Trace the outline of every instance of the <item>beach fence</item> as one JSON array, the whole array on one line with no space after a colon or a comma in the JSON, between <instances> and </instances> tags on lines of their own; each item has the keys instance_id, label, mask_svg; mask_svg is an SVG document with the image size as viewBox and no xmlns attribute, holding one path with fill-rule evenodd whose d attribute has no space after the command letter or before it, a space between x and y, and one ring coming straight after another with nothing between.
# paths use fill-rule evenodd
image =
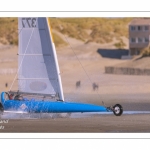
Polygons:
<instances>
[{"instance_id":1,"label":"beach fence","mask_svg":"<svg viewBox=\"0 0 150 150\"><path fill-rule=\"evenodd\" d=\"M116 74L131 75L150 75L150 69L146 69L134 68L129 68L117 67L113 67L109 66L111 67L105 67L105 73L110 74Z\"/></svg>"},{"instance_id":2,"label":"beach fence","mask_svg":"<svg viewBox=\"0 0 150 150\"><path fill-rule=\"evenodd\" d=\"M0 75L15 74L17 73L17 69L15 68L9 68L7 69L0 69Z\"/></svg>"}]
</instances>

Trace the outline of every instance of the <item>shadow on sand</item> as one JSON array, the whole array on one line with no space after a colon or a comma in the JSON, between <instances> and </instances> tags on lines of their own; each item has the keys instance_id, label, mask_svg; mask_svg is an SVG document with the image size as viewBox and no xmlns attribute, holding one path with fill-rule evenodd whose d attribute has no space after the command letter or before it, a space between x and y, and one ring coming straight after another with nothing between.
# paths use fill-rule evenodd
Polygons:
<instances>
[{"instance_id":1,"label":"shadow on sand","mask_svg":"<svg viewBox=\"0 0 150 150\"><path fill-rule=\"evenodd\" d=\"M98 49L97 52L103 57L110 58L121 59L123 55L124 56L128 56L129 54L129 50L127 49Z\"/></svg>"}]
</instances>

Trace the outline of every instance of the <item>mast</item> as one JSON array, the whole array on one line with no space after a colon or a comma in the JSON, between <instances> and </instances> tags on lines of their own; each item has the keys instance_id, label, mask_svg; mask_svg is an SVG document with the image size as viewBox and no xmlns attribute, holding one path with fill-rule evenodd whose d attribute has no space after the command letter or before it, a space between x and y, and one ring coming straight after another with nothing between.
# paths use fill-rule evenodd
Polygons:
<instances>
[{"instance_id":1,"label":"mast","mask_svg":"<svg viewBox=\"0 0 150 150\"><path fill-rule=\"evenodd\" d=\"M64 101L64 98L62 85L61 76L59 68L57 56L54 42L51 30L50 22L50 18L49 21L47 17L47 22L49 29L48 27L49 31L50 38L52 42L53 50L54 58L56 63L56 67L58 78L58 82L60 90L59 96L60 100Z\"/></svg>"}]
</instances>

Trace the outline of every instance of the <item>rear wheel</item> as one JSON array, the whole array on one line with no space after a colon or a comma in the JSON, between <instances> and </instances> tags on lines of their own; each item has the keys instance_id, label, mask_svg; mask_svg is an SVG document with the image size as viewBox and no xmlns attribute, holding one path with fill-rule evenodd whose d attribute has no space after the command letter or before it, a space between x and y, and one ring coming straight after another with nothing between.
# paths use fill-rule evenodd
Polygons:
<instances>
[{"instance_id":1,"label":"rear wheel","mask_svg":"<svg viewBox=\"0 0 150 150\"><path fill-rule=\"evenodd\" d=\"M3 114L4 109L2 104L0 102L0 114Z\"/></svg>"},{"instance_id":2,"label":"rear wheel","mask_svg":"<svg viewBox=\"0 0 150 150\"><path fill-rule=\"evenodd\" d=\"M113 111L114 115L119 116L121 116L123 112L123 107L119 104L117 104L113 106Z\"/></svg>"}]
</instances>

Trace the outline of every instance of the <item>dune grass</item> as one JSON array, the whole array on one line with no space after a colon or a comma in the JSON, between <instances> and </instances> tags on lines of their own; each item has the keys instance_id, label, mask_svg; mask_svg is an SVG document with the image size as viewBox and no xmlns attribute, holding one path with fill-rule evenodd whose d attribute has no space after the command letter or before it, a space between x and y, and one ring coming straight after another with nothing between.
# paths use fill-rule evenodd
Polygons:
<instances>
[{"instance_id":1,"label":"dune grass","mask_svg":"<svg viewBox=\"0 0 150 150\"><path fill-rule=\"evenodd\" d=\"M54 29L73 38L75 38L83 41L86 43L91 42L104 43L108 43L112 41L114 37L115 38L117 39L123 36L124 36L128 38L128 26L129 22L134 18L50 18L51 20L51 25L52 29ZM16 18L0 18L0 43L4 44L8 44L17 45L18 43L18 19ZM54 37L56 46L63 45L65 45L65 40L64 42L62 38L55 34ZM90 31L90 34L86 31ZM115 45L118 46L118 44Z\"/></svg>"},{"instance_id":2,"label":"dune grass","mask_svg":"<svg viewBox=\"0 0 150 150\"><path fill-rule=\"evenodd\" d=\"M150 57L150 45L148 46L141 51L142 58L143 57Z\"/></svg>"},{"instance_id":3,"label":"dune grass","mask_svg":"<svg viewBox=\"0 0 150 150\"><path fill-rule=\"evenodd\" d=\"M17 45L18 43L18 22L17 18L10 18L2 17L4 18L0 18L0 43L4 44L8 44Z\"/></svg>"},{"instance_id":4,"label":"dune grass","mask_svg":"<svg viewBox=\"0 0 150 150\"><path fill-rule=\"evenodd\" d=\"M117 39L120 41L114 44L116 48L121 49L123 49L126 45L121 38Z\"/></svg>"},{"instance_id":5,"label":"dune grass","mask_svg":"<svg viewBox=\"0 0 150 150\"><path fill-rule=\"evenodd\" d=\"M63 46L67 45L67 44L61 37L60 39L60 35L59 37L56 33L52 32L54 40L54 44L55 42L56 47Z\"/></svg>"},{"instance_id":6,"label":"dune grass","mask_svg":"<svg viewBox=\"0 0 150 150\"><path fill-rule=\"evenodd\" d=\"M71 37L84 41L87 43L89 42L106 43L112 42L114 37L117 39L121 37L122 36L124 36L128 38L128 25L132 19L133 18L51 18L52 25L52 29L53 28L59 31L64 34L66 34ZM90 35L86 32L87 29L92 31L91 32ZM116 46L118 46L117 44Z\"/></svg>"}]
</instances>

